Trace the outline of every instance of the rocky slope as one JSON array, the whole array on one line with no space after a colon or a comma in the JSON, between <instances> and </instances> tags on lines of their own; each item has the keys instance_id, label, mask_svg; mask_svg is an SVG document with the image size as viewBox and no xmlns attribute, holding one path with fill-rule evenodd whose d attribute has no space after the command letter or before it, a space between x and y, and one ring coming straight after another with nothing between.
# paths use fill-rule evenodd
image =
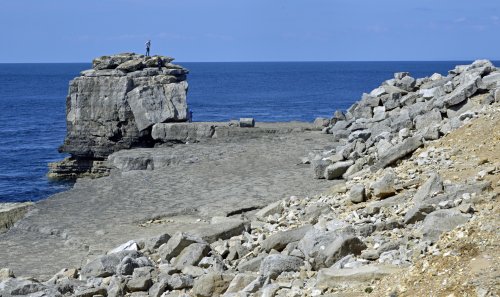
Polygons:
<instances>
[{"instance_id":1,"label":"rocky slope","mask_svg":"<svg viewBox=\"0 0 500 297\"><path fill-rule=\"evenodd\" d=\"M153 140L151 134L154 124L169 122L188 122L189 116L186 98L188 86L186 81L187 69L171 63L173 58L162 56L147 57L130 53L115 55L99 57L93 60L93 69L82 71L80 76L70 82L66 105L67 136L59 151L71 154L71 158L51 166L50 177L69 177L84 172L96 174L103 173L96 169L92 173L92 167L100 168L93 162L103 160L110 154L116 151L133 147L153 146Z\"/></svg>"},{"instance_id":2,"label":"rocky slope","mask_svg":"<svg viewBox=\"0 0 500 297\"><path fill-rule=\"evenodd\" d=\"M323 131L330 134L338 144L334 150L325 151L322 155L313 156L311 161L317 178L333 179L342 177L349 178L367 167L373 172L388 166L422 146L424 141L435 140L461 126L464 121L474 116L478 109L500 99L500 91L497 86L500 79L500 73L490 61L479 60L470 65L456 66L445 78L436 73L430 77L415 79L405 72L395 73L394 78L386 81L368 94L363 94L362 99L349 108L345 114L338 110Z\"/></svg>"},{"instance_id":3,"label":"rocky slope","mask_svg":"<svg viewBox=\"0 0 500 297\"><path fill-rule=\"evenodd\" d=\"M337 112L332 119L322 121L333 145L321 154L312 154L302 162L310 163L316 178L345 179L322 195L303 197L290 196L258 211L211 218L208 225L188 232L162 233L157 236L132 240L93 259L81 267L64 269L46 282L15 278L9 269L2 270L0 288L5 295L62 296L386 296L496 296L500 295L498 263L500 257L498 246L499 208L496 201L500 192L500 121L500 74L489 61L477 61L470 65L456 67L445 78L435 74L431 78L413 79L406 73L397 73L394 78L368 94L345 113ZM163 225L169 218L149 220L142 225Z\"/></svg>"}]
</instances>

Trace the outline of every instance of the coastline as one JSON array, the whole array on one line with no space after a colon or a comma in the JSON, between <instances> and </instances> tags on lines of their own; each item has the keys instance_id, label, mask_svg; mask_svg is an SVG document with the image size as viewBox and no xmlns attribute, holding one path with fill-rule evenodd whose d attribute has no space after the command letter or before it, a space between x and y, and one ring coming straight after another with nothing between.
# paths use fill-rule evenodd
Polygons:
<instances>
[{"instance_id":1,"label":"coastline","mask_svg":"<svg viewBox=\"0 0 500 297\"><path fill-rule=\"evenodd\" d=\"M109 176L96 179L79 179L72 190L54 196L40 203L1 238L0 249L23 261L1 264L46 280L59 267L67 267L40 286L40 290L50 292L63 282L69 282L68 294L127 296L270 296L288 294L299 296L372 293L376 296L391 294L411 295L408 289L419 276L410 273L415 267L432 268L431 276L440 277L459 264L445 259L451 255L484 272L474 274L462 273L438 290L439 294L481 292L484 297L498 292L492 282L497 276L498 251L493 248L498 242L498 220L480 221L498 214L500 159L497 153L500 137L497 127L500 108L500 74L490 62L482 60L469 65L457 66L445 78L439 74L416 80L404 72L398 73L351 107L346 113L336 112L331 119L325 119L320 132L309 127L288 127L254 130L191 144L122 150L108 156L114 167ZM11 270L2 270L7 276L4 285L15 290L38 284L34 281L13 278ZM393 278L404 273L405 285L379 281ZM481 228L482 236L466 237L476 228ZM422 295L430 294L427 286L416 286ZM486 140L480 135L484 131L493 138ZM475 263L477 257L494 260ZM474 283L463 283L467 279L474 279ZM436 264L427 261L437 258Z\"/></svg>"}]
</instances>

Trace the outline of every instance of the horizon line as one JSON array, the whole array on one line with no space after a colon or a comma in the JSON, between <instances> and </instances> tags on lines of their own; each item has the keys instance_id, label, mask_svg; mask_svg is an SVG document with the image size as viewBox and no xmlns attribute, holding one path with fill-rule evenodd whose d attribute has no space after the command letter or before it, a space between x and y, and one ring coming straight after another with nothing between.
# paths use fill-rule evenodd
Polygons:
<instances>
[{"instance_id":1,"label":"horizon line","mask_svg":"<svg viewBox=\"0 0 500 297\"><path fill-rule=\"evenodd\" d=\"M457 62L468 61L483 60L481 59L451 59L449 60L273 60L247 61L241 60L243 61L178 61L174 60L174 63L326 63L330 62L353 63L380 62L445 62ZM90 64L93 62L72 61L74 62L0 62L0 64ZM500 57L499 59L484 59L491 61L500 61Z\"/></svg>"}]
</instances>

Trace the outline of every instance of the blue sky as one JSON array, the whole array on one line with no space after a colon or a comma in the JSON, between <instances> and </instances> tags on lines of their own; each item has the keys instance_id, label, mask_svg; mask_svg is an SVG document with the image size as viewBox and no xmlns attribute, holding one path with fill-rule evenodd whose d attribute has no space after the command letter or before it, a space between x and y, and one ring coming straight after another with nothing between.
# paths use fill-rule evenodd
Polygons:
<instances>
[{"instance_id":1,"label":"blue sky","mask_svg":"<svg viewBox=\"0 0 500 297\"><path fill-rule=\"evenodd\" d=\"M415 1L393 0L150 0L4 0L0 7L0 62L87 62L97 56L121 52L143 52L146 39L152 39L152 54L170 55L181 61L362 61L417 60L471 60L481 58L500 60L500 0L419 0Z\"/></svg>"}]
</instances>

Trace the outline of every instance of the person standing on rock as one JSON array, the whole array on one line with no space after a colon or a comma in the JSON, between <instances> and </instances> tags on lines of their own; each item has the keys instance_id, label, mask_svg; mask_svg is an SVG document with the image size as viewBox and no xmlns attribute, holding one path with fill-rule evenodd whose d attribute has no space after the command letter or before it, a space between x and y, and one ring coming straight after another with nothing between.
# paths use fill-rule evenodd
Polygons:
<instances>
[{"instance_id":1,"label":"person standing on rock","mask_svg":"<svg viewBox=\"0 0 500 297\"><path fill-rule=\"evenodd\" d=\"M148 40L145 45L146 45L146 56L150 56L150 50L151 44L151 40Z\"/></svg>"}]
</instances>

